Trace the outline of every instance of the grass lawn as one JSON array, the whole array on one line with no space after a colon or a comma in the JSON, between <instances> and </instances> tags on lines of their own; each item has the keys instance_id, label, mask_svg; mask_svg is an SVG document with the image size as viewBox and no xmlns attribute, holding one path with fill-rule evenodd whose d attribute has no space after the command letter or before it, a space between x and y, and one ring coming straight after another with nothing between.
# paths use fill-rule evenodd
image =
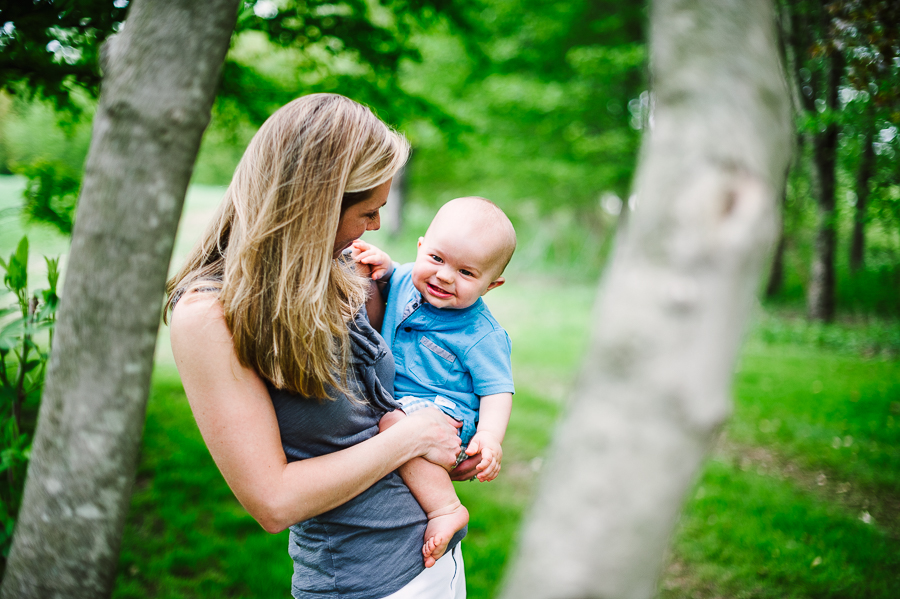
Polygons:
<instances>
[{"instance_id":1,"label":"grass lawn","mask_svg":"<svg viewBox=\"0 0 900 599\"><path fill-rule=\"evenodd\" d=\"M767 331L773 322L801 328L782 317L763 316L744 348L735 381L735 413L697 483L674 536L669 560L661 580L661 595L667 599L686 597L857 597L893 599L900 596L900 483L900 424L900 367L895 346L873 348L864 341L846 345ZM200 439L171 363L162 360L156 371L137 486L122 551L115 597L288 597L291 565L286 553L287 535L268 535L243 512L223 482ZM486 599L495 596L524 509L527 505L567 389L587 340L585 326L593 299L593 287L535 278L512 282L486 296L499 320L508 326L513 342L517 391L501 476L491 484L457 483L458 492L473 516L465 545L469 598ZM836 326L831 336L861 334L857 325Z\"/></svg>"},{"instance_id":2,"label":"grass lawn","mask_svg":"<svg viewBox=\"0 0 900 599\"><path fill-rule=\"evenodd\" d=\"M894 357L860 355L804 345L760 342L758 335L745 346L735 382L736 410L689 501L673 540L671 559L662 582L662 597L847 598L900 597L900 427L894 422L900 407L900 362Z\"/></svg>"},{"instance_id":3,"label":"grass lawn","mask_svg":"<svg viewBox=\"0 0 900 599\"><path fill-rule=\"evenodd\" d=\"M272 536L264 532L241 508L223 481L200 438L166 347L162 347L154 378L137 481L125 533L115 593L116 598L259 597L289 596L291 563L287 555L287 533ZM487 298L499 320L508 322L515 352L514 369L520 379L510 430L505 443L504 468L498 480L489 484L457 483L458 493L473 515L465 545L469 597L492 597L540 465L540 457L551 436L565 391L587 338L582 323L594 297L590 286L561 288L541 279L503 286Z\"/></svg>"}]
</instances>

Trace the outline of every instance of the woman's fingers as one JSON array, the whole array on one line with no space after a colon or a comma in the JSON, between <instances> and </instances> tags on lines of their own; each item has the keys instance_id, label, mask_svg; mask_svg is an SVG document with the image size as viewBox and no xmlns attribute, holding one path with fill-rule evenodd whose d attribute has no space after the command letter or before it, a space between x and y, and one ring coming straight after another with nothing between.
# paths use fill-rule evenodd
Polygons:
<instances>
[{"instance_id":1,"label":"woman's fingers","mask_svg":"<svg viewBox=\"0 0 900 599\"><path fill-rule=\"evenodd\" d=\"M458 429L462 427L462 422L456 420L450 416L439 410L438 410L445 418L446 421L452 426ZM438 408L433 408L436 409Z\"/></svg>"},{"instance_id":2,"label":"woman's fingers","mask_svg":"<svg viewBox=\"0 0 900 599\"><path fill-rule=\"evenodd\" d=\"M436 408L426 408L413 413L409 418L416 418L422 421L427 445L426 451L423 455L427 460L448 468L454 464L459 453L461 442L456 429L461 425L450 419L448 420L442 412Z\"/></svg>"}]
</instances>

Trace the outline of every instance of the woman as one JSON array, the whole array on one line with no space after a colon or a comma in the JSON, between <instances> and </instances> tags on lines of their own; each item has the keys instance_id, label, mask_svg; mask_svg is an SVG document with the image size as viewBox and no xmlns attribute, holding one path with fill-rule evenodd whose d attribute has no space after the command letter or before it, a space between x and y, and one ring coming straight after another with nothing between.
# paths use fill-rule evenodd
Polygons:
<instances>
[{"instance_id":1,"label":"woman","mask_svg":"<svg viewBox=\"0 0 900 599\"><path fill-rule=\"evenodd\" d=\"M465 586L458 543L435 567L424 571L420 549L426 521L423 512L394 471L409 460L420 456L445 467L454 464L460 442L452 422L435 409L417 413L379 435L379 418L396 406L392 397L393 359L380 336L367 324L364 306L369 283L340 259L343 251L367 230L379 229L379 210L385 203L393 176L408 159L408 143L360 104L338 95L318 94L300 98L280 109L262 126L243 156L217 215L177 275L169 282L172 350L196 421L213 458L241 504L269 533L291 528L289 551L294 561L292 593L295 598L465 597Z\"/></svg>"}]
</instances>

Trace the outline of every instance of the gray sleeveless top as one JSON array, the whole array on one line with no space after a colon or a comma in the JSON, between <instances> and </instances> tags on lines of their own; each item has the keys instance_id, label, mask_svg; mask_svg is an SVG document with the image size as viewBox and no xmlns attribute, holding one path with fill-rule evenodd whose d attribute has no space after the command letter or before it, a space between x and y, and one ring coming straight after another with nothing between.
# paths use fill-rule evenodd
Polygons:
<instances>
[{"instance_id":1,"label":"gray sleeveless top","mask_svg":"<svg viewBox=\"0 0 900 599\"><path fill-rule=\"evenodd\" d=\"M289 553L293 560L292 596L298 599L340 598L345 599L376 599L397 592L424 569L421 551L426 520L425 514L397 473L393 471L356 497L330 511L290 527ZM326 454L355 445L377 434L379 420L388 411L398 407L393 398L394 358L381 336L370 326L363 309L351 324L353 387L364 403L351 400L333 390L328 394L334 400L319 402L268 386L281 432L282 445L289 462ZM451 547L465 535L465 528L453 540Z\"/></svg>"}]
</instances>

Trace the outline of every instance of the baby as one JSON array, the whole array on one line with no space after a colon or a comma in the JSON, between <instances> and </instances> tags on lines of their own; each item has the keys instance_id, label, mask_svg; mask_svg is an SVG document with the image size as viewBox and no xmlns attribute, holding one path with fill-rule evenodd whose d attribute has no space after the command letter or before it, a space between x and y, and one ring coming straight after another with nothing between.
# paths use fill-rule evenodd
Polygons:
<instances>
[{"instance_id":1,"label":"baby","mask_svg":"<svg viewBox=\"0 0 900 599\"><path fill-rule=\"evenodd\" d=\"M505 282L502 274L515 249L516 239L512 224L501 209L487 199L465 196L448 202L437 212L424 237L419 239L416 262L396 267L383 251L357 239L351 253L358 263L369 266L373 280L387 283L387 303L381 332L393 353L396 365L395 394L403 409L386 414L379 425L382 431L415 410L435 406L462 424L460 429L463 451L458 462L480 453L482 458L475 468L478 480L488 482L499 474L502 456L501 445L510 415L514 390L511 373L509 337L493 317L480 297ZM468 512L458 499L446 470L419 457L400 468L401 476L428 516L423 552L425 567L430 567L443 555L453 535L468 524Z\"/></svg>"}]
</instances>

